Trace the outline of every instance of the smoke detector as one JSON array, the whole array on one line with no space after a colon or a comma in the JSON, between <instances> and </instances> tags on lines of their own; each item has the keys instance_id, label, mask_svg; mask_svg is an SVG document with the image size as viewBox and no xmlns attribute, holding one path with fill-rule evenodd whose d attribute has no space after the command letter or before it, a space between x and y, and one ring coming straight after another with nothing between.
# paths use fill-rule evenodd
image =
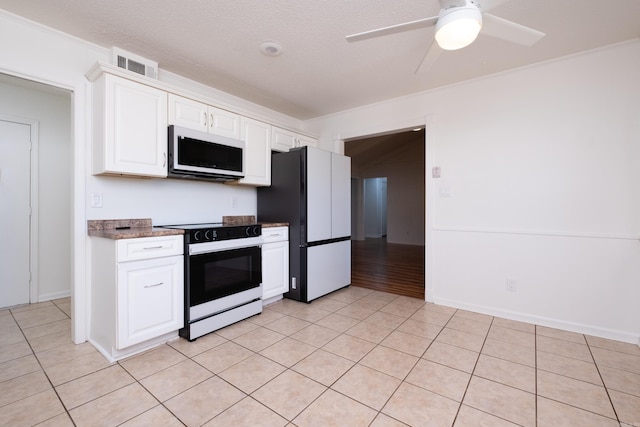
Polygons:
<instances>
[{"instance_id":1,"label":"smoke detector","mask_svg":"<svg viewBox=\"0 0 640 427\"><path fill-rule=\"evenodd\" d=\"M264 55L274 57L281 55L283 52L283 47L279 44L275 42L268 41L264 42L260 45L260 50Z\"/></svg>"}]
</instances>

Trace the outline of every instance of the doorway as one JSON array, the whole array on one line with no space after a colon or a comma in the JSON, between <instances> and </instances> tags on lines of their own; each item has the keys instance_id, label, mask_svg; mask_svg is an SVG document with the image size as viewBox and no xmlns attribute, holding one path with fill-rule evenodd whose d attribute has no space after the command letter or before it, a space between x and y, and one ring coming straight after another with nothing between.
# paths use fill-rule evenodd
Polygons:
<instances>
[{"instance_id":1,"label":"doorway","mask_svg":"<svg viewBox=\"0 0 640 427\"><path fill-rule=\"evenodd\" d=\"M19 241L13 240L9 243L0 242L1 257L11 265L2 265L2 270L13 270L10 276L18 278L20 298L5 301L4 293L0 301L0 306L39 302L67 297L71 294L72 193L73 158L72 125L72 95L71 91L16 77L0 74L0 116L3 120L3 150L10 146L11 153L1 153L0 185L3 186L0 203L3 207L2 218L11 218L12 232L20 236ZM19 155L20 150L14 151L19 144L9 132L16 126L29 136L31 150L27 160L22 153L20 160L10 160L21 164L22 179L15 179L4 173L9 170L4 159ZM24 277L30 278L26 293L28 297L25 302ZM9 193L21 202L7 203ZM3 271L2 280L3 288L7 288L7 280ZM25 265L24 256L26 251L28 260ZM24 198L30 202L25 208ZM7 230L2 228L3 239ZM5 210L11 208L13 213Z\"/></svg>"},{"instance_id":2,"label":"doorway","mask_svg":"<svg viewBox=\"0 0 640 427\"><path fill-rule=\"evenodd\" d=\"M416 131L412 130L345 141L345 153L352 161L352 284L424 299L425 291L424 259L425 249L425 130Z\"/></svg>"}]
</instances>

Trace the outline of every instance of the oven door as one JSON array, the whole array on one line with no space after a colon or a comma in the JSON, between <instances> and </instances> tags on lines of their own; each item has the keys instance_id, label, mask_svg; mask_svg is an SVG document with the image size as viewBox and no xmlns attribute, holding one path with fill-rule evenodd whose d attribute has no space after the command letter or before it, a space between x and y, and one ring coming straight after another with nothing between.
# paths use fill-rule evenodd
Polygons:
<instances>
[{"instance_id":1,"label":"oven door","mask_svg":"<svg viewBox=\"0 0 640 427\"><path fill-rule=\"evenodd\" d=\"M262 281L261 262L261 248L257 246L244 247L200 253L193 253L198 251L192 251L188 259L189 267L188 285L189 305L191 307L261 286ZM208 245L204 243L191 246Z\"/></svg>"}]
</instances>

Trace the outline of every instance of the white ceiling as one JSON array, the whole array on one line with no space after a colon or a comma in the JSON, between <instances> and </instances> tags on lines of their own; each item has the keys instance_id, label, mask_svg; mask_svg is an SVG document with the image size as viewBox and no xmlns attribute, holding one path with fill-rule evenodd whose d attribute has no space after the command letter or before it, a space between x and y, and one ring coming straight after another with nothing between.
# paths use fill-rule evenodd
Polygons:
<instances>
[{"instance_id":1,"label":"white ceiling","mask_svg":"<svg viewBox=\"0 0 640 427\"><path fill-rule=\"evenodd\" d=\"M427 73L413 74L433 39L434 28L421 29L348 44L344 37L354 33L437 15L440 8L438 0L87 0L0 0L0 8L105 47L116 46L158 62L159 67L300 119L312 118L513 68L640 37L640 0L510 0L490 10L492 14L544 32L546 36L533 47L525 47L480 35L474 44L462 50L443 53ZM258 46L265 41L275 41L283 46L284 52L278 57L264 56ZM478 0L481 6L493 0Z\"/></svg>"}]
</instances>

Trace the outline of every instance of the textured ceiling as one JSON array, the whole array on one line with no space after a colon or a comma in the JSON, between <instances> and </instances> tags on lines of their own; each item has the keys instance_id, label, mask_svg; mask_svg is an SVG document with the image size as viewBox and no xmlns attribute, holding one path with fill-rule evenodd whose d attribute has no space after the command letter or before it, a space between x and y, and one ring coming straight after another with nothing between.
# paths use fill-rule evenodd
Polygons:
<instances>
[{"instance_id":1,"label":"textured ceiling","mask_svg":"<svg viewBox=\"0 0 640 427\"><path fill-rule=\"evenodd\" d=\"M300 119L312 118L574 53L640 37L640 0L510 0L492 9L491 13L546 33L545 37L533 47L524 47L481 35L474 44L462 50L443 53L427 73L413 74L432 41L434 29L428 28L352 43L345 41L345 35L437 15L440 6L437 0L81 0L0 0L0 8L105 47L115 46L158 62L159 67ZM263 41L275 41L283 46L284 52L278 57L266 57L258 49ZM478 0L481 6L493 0Z\"/></svg>"}]
</instances>

